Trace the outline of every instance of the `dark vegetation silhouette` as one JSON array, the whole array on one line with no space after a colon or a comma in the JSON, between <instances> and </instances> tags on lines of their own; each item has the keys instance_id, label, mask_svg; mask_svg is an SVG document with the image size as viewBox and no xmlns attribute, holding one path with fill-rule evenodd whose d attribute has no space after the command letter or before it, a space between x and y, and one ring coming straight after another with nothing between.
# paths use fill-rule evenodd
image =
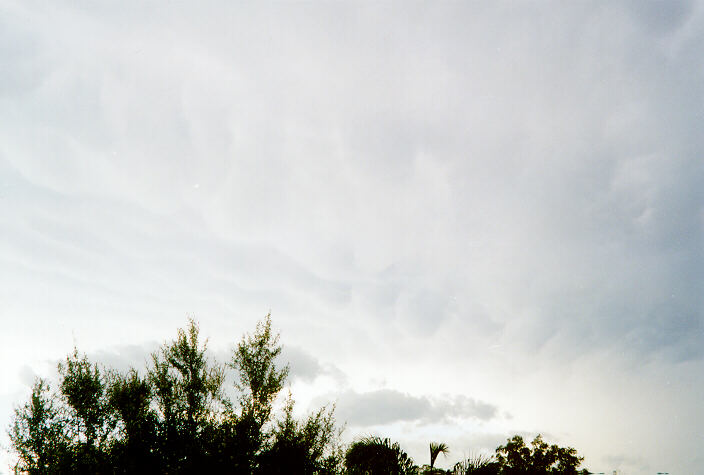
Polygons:
<instances>
[{"instance_id":1,"label":"dark vegetation silhouette","mask_svg":"<svg viewBox=\"0 0 704 475\"><path fill-rule=\"evenodd\" d=\"M497 462L495 462L491 456L479 455L471 456L462 461L456 463L450 473L454 475L490 475L500 473L500 468Z\"/></svg>"},{"instance_id":2,"label":"dark vegetation silhouette","mask_svg":"<svg viewBox=\"0 0 704 475\"><path fill-rule=\"evenodd\" d=\"M444 473L435 469L435 464L437 457L441 454L447 455L449 452L449 447L444 443L440 443L432 442L429 444L430 458L430 464L428 468L427 466L426 472L431 473L437 473L435 472Z\"/></svg>"},{"instance_id":3,"label":"dark vegetation silhouette","mask_svg":"<svg viewBox=\"0 0 704 475\"><path fill-rule=\"evenodd\" d=\"M406 475L417 474L418 470L413 461L401 448L398 443L393 443L387 438L383 439L378 437L367 437L352 443L345 455L345 466L349 475L374 475L378 474L399 475Z\"/></svg>"},{"instance_id":4,"label":"dark vegetation silhouette","mask_svg":"<svg viewBox=\"0 0 704 475\"><path fill-rule=\"evenodd\" d=\"M372 436L357 440L344 449L340 442L341 431L334 420L334 407L323 407L300 420L294 417L294 400L289 391L281 410L274 412L274 404L284 387L289 367L276 365L281 349L278 335L272 332L270 315L266 315L252 334L243 337L225 365L210 361L206 354L207 342L200 343L198 324L191 320L186 328L178 330L176 339L164 345L153 355L144 375L133 369L123 373L100 367L75 350L58 365L59 380L55 387L41 379L35 381L29 401L16 409L9 436L17 462L12 468L15 473L44 474L123 474L146 473L180 474L203 473L241 474L347 474L351 475L482 474L577 474L582 460L573 449L549 445L539 436L527 448L520 436L515 436L499 447L494 457L470 457L447 471L434 467L438 455L450 452L446 444L430 443L430 464L419 468L397 442ZM234 374L237 397L233 400L227 396L224 386L227 372Z\"/></svg>"},{"instance_id":5,"label":"dark vegetation silhouette","mask_svg":"<svg viewBox=\"0 0 704 475\"><path fill-rule=\"evenodd\" d=\"M507 440L506 445L500 446L496 449L496 459L503 473L510 474L563 474L567 475L588 474L587 470L577 471L584 457L578 456L576 449L570 447L562 448L554 444L550 445L544 442L541 435L536 436L531 443L531 447L526 446L521 436L517 435Z\"/></svg>"}]
</instances>

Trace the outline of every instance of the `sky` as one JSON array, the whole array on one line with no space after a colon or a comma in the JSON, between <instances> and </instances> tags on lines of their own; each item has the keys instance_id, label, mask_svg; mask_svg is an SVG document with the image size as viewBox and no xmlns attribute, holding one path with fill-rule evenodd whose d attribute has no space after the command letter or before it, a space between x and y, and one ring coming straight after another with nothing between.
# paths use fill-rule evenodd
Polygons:
<instances>
[{"instance_id":1,"label":"sky","mask_svg":"<svg viewBox=\"0 0 704 475\"><path fill-rule=\"evenodd\" d=\"M704 465L704 133L704 4L700 2L245 2L0 0L0 423L4 431L37 376L53 377L56 363L76 346L97 360L116 367L143 366L149 354L195 317L214 357L222 357L270 311L291 368L290 386L302 413L333 402L347 441L364 434L397 439L418 463L428 463L428 442L445 442L452 452L437 463L446 468L470 454L489 452L515 433L577 448L594 472L694 474ZM9 463L7 435L2 434L2 472Z\"/></svg>"}]
</instances>

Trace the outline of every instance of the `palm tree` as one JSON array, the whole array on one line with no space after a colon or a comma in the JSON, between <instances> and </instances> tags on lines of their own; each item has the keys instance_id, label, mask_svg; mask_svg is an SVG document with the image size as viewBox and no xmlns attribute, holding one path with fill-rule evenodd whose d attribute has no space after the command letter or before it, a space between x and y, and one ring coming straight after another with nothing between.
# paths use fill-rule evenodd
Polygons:
<instances>
[{"instance_id":1,"label":"palm tree","mask_svg":"<svg viewBox=\"0 0 704 475\"><path fill-rule=\"evenodd\" d=\"M471 455L464 460L456 463L450 473L453 475L498 475L499 471L499 466L494 460L493 456L479 455Z\"/></svg>"},{"instance_id":2,"label":"palm tree","mask_svg":"<svg viewBox=\"0 0 704 475\"><path fill-rule=\"evenodd\" d=\"M410 457L403 451L398 443L392 443L390 439L377 437L367 437L354 442L347 451L345 458L345 465L350 475L366 474L377 475L416 475L419 471Z\"/></svg>"},{"instance_id":3,"label":"palm tree","mask_svg":"<svg viewBox=\"0 0 704 475\"><path fill-rule=\"evenodd\" d=\"M444 443L439 443L431 442L429 446L430 450L430 465L431 471L434 467L434 464L439 454L442 453L445 455L449 452L449 447Z\"/></svg>"}]
</instances>

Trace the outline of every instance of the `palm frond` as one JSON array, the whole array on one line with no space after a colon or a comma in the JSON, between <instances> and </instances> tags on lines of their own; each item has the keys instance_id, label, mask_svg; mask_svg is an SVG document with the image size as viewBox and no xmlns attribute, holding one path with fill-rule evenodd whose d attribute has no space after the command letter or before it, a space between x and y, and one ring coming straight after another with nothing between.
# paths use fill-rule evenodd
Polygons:
<instances>
[{"instance_id":1,"label":"palm frond","mask_svg":"<svg viewBox=\"0 0 704 475\"><path fill-rule=\"evenodd\" d=\"M485 474L492 473L491 469L494 464L494 460L493 456L481 454L473 454L464 460L455 464L451 472L454 475L464 475Z\"/></svg>"},{"instance_id":2,"label":"palm frond","mask_svg":"<svg viewBox=\"0 0 704 475\"><path fill-rule=\"evenodd\" d=\"M429 446L430 450L430 467L433 468L436 460L439 454L442 453L445 455L449 452L449 447L445 443L441 443L431 442Z\"/></svg>"}]
</instances>

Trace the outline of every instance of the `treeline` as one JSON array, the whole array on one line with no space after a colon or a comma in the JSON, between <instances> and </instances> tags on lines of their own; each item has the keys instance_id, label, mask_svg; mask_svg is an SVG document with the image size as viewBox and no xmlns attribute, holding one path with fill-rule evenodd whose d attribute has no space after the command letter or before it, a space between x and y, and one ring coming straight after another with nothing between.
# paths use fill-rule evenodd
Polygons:
<instances>
[{"instance_id":1,"label":"treeline","mask_svg":"<svg viewBox=\"0 0 704 475\"><path fill-rule=\"evenodd\" d=\"M433 467L439 454L449 452L446 444L430 444L430 464L419 467L397 444L385 439L371 437L358 440L344 448L340 441L341 430L336 425L332 407L324 407L300 420L293 417L294 401L289 392L282 410L275 414L274 403L284 386L290 368L277 366L276 360L281 351L278 334L272 332L271 319L268 314L251 334L243 336L227 363L221 364L208 359L195 322L191 320L186 329L178 329L177 338L153 354L145 375L133 369L125 374L100 367L75 350L58 366L59 380L55 387L40 378L34 385L30 400L16 410L9 436L17 461L12 468L15 473L43 474L210 473L239 474L434 474L540 474L544 473L577 474L581 459L574 449L549 446L538 437L527 448L518 435L496 450L496 456L471 458L458 463L449 472ZM237 398L230 399L223 388L227 371L234 373Z\"/></svg>"}]
</instances>

